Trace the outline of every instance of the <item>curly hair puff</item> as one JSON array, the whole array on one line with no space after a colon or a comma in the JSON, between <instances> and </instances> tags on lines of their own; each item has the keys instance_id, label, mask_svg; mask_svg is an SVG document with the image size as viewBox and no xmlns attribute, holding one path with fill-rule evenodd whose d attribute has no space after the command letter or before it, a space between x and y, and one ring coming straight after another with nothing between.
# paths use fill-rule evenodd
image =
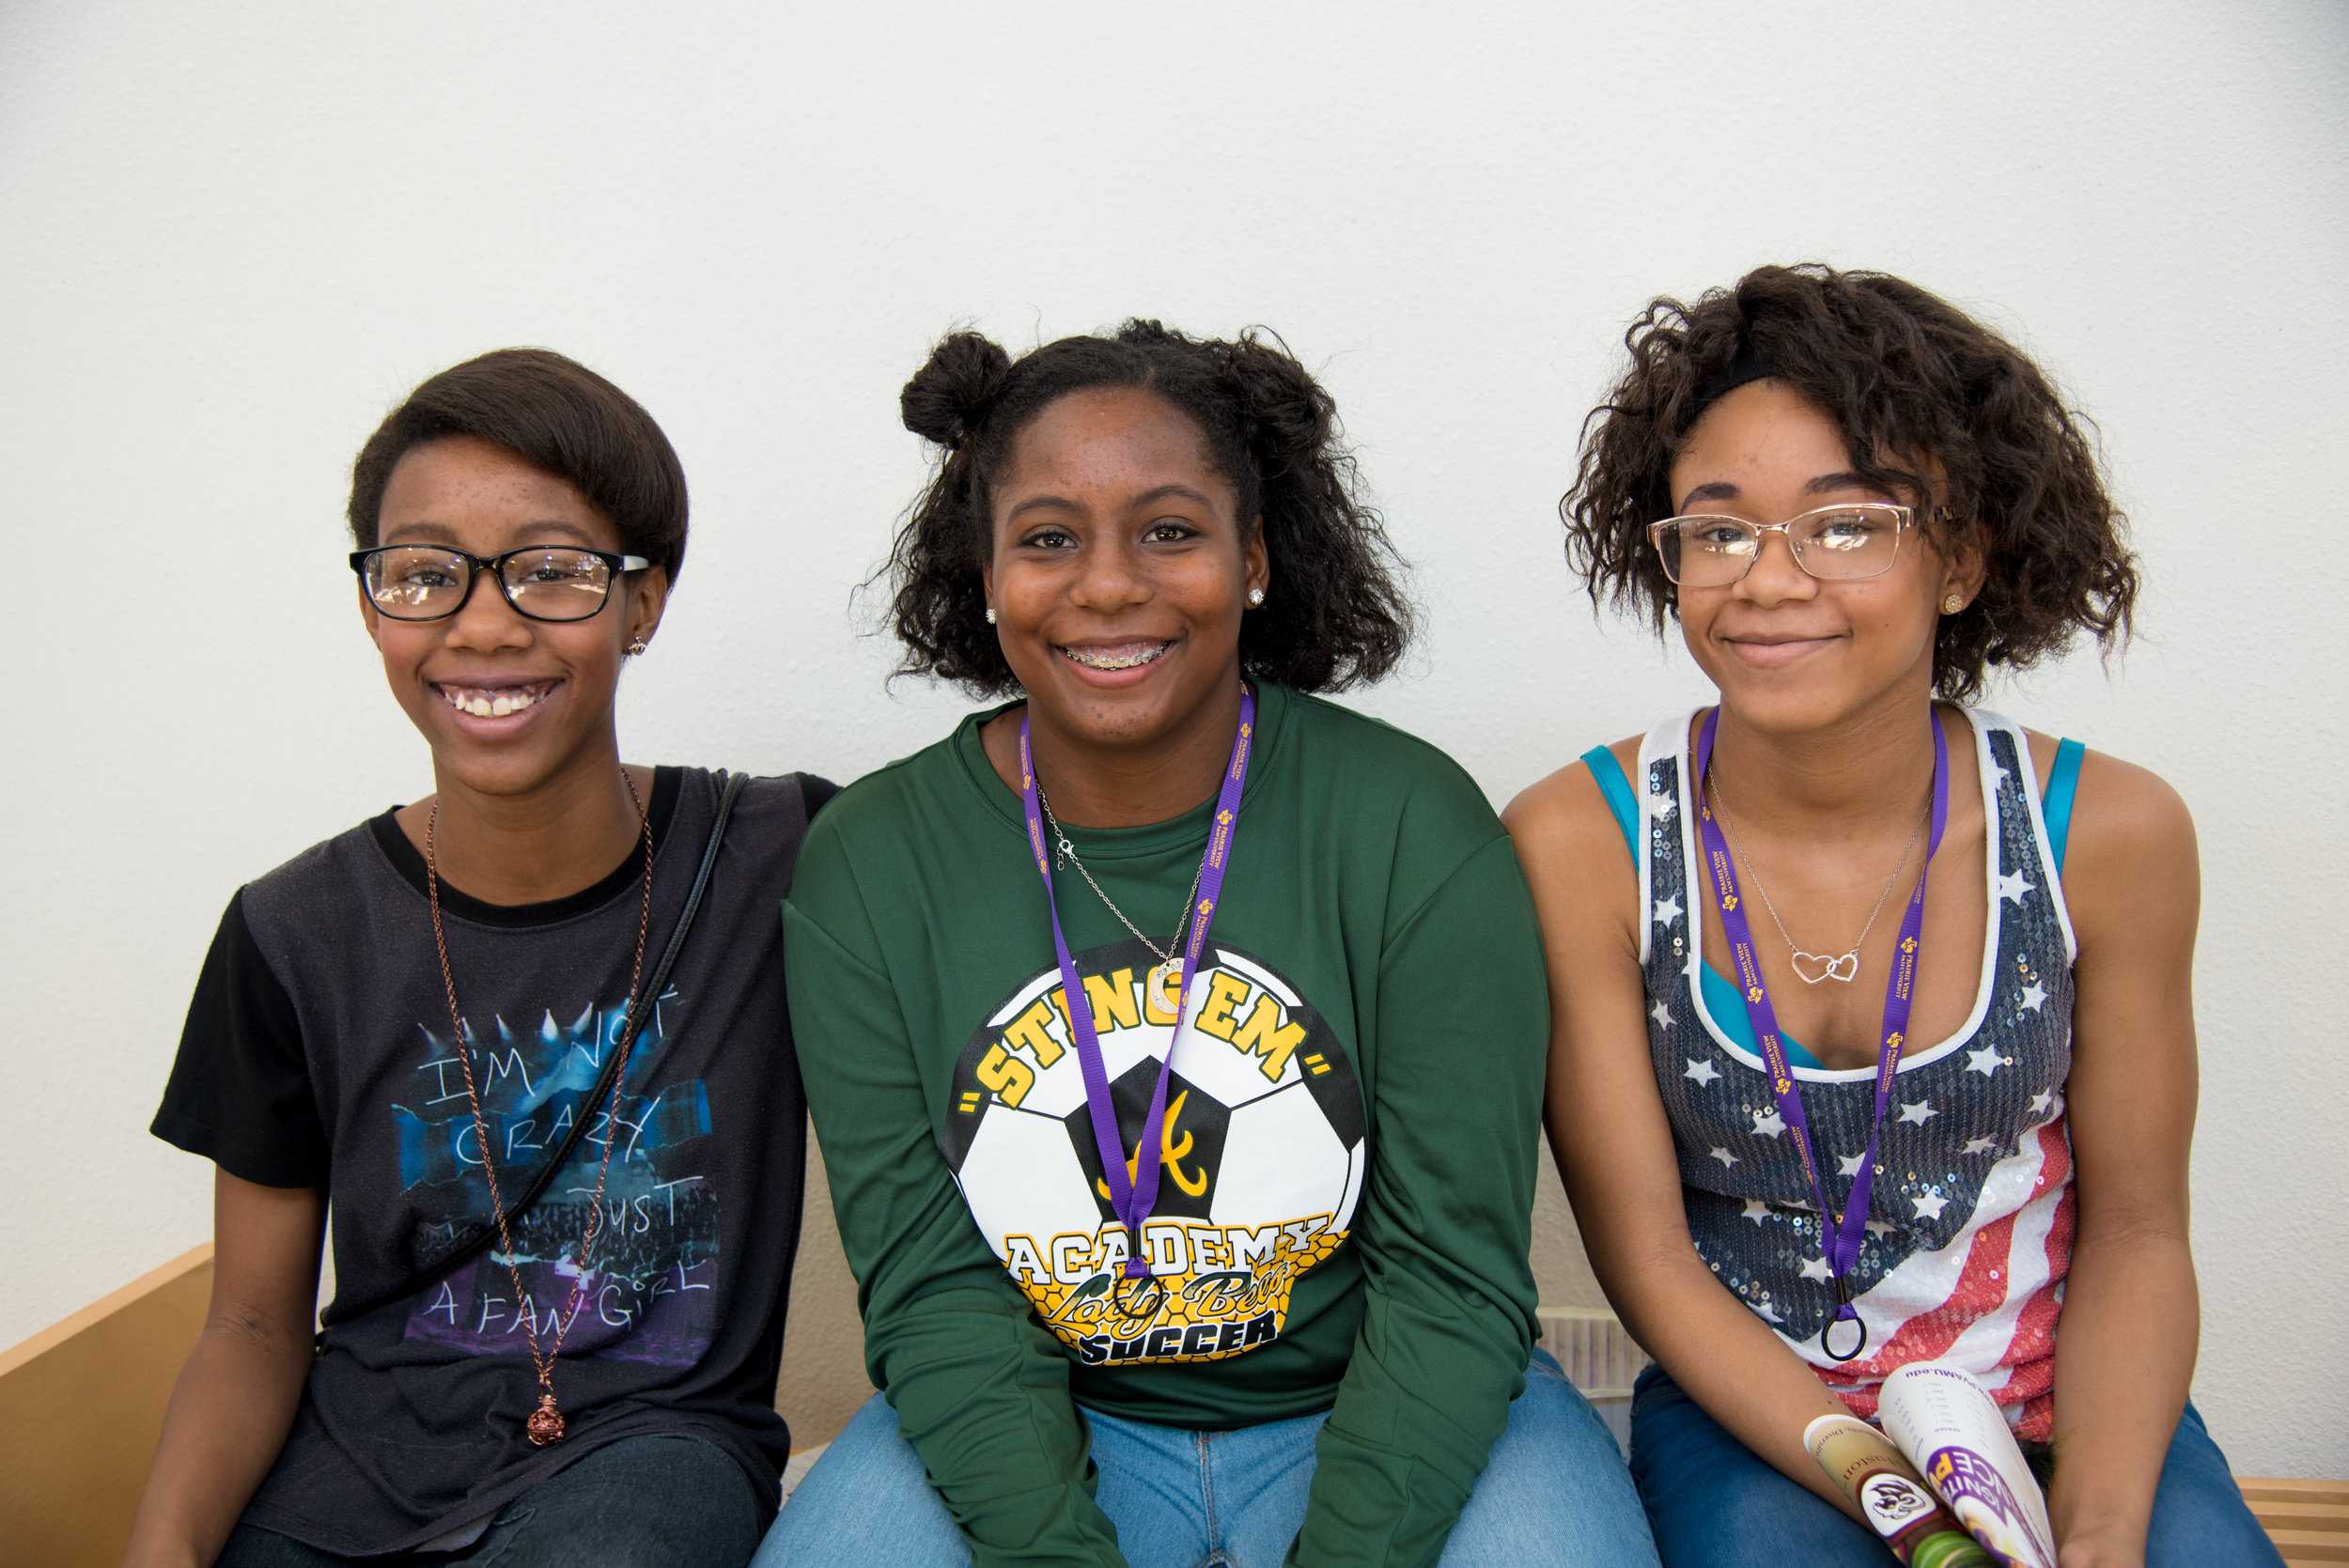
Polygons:
<instances>
[{"instance_id":1,"label":"curly hair puff","mask_svg":"<svg viewBox=\"0 0 2349 1568\"><path fill-rule=\"evenodd\" d=\"M2104 487L2089 440L2047 377L2013 344L1933 294L1891 275L1810 265L1764 267L1690 304L1657 298L1625 334L1632 364L1603 403L1585 420L1577 481L1560 504L1568 557L1594 599L1646 614L1660 637L1677 598L1646 537L1647 525L1672 514L1670 467L1708 402L1704 390L1745 353L1788 382L1835 421L1859 474L1914 501L1925 526L1945 538L1950 528L1979 528L1987 564L1983 587L1970 606L1940 620L1935 651L1935 691L1952 702L1979 697L1991 665L2023 669L2062 649L2083 629L2108 651L2127 639L2139 581L2121 514Z\"/></svg>"},{"instance_id":2,"label":"curly hair puff","mask_svg":"<svg viewBox=\"0 0 2349 1568\"><path fill-rule=\"evenodd\" d=\"M1377 680L1397 664L1412 632L1412 613L1393 575L1401 567L1376 512L1357 499L1354 461L1341 443L1333 399L1269 332L1251 329L1228 340L1191 337L1137 318L1109 335L1068 336L1013 359L994 342L967 331L946 335L901 392L900 408L905 427L944 450L941 467L907 514L883 571L893 585L893 627L907 651L898 674L937 675L985 697L1015 694L1019 685L986 619L981 569L992 547L990 489L1021 429L1057 397L1098 386L1145 388L1165 399L1199 427L1213 464L1237 491L1240 518L1261 529L1279 591L1243 619L1239 653L1246 673L1307 691L1333 691Z\"/></svg>"}]
</instances>

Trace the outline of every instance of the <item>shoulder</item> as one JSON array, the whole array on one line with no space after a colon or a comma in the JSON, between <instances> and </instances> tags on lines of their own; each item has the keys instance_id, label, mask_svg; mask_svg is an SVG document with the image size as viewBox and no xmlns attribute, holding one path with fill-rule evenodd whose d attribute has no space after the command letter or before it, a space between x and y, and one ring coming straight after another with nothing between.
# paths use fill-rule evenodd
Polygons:
<instances>
[{"instance_id":1,"label":"shoulder","mask_svg":"<svg viewBox=\"0 0 2349 1568\"><path fill-rule=\"evenodd\" d=\"M2192 852L2196 837L2190 811L2179 792L2155 771L2091 747L2084 747L2077 779L2067 863L2083 854L2095 861L2118 860L2136 855ZM2033 730L2023 730L2039 787L2046 787L2060 742L2057 737Z\"/></svg>"},{"instance_id":2,"label":"shoulder","mask_svg":"<svg viewBox=\"0 0 2349 1568\"><path fill-rule=\"evenodd\" d=\"M2175 922L2189 934L2199 913L2200 876L2196 830L2187 805L2176 789L2156 772L2091 747L2085 750L2076 784L2062 880L2075 928L2085 951L2103 931L2127 930L2151 939L2162 924ZM2035 774L2044 787L2058 742L2051 737L2026 730Z\"/></svg>"},{"instance_id":3,"label":"shoulder","mask_svg":"<svg viewBox=\"0 0 2349 1568\"><path fill-rule=\"evenodd\" d=\"M857 842L876 834L895 834L908 815L922 809L957 782L951 777L962 768L956 754L956 737L951 735L907 756L898 758L844 785L825 784L825 794L813 813L809 832L810 845L839 840Z\"/></svg>"},{"instance_id":4,"label":"shoulder","mask_svg":"<svg viewBox=\"0 0 2349 1568\"><path fill-rule=\"evenodd\" d=\"M1607 840L1623 848L1623 834L1596 774L1586 761L1578 758L1519 792L1503 811L1502 821L1521 849L1544 855L1552 850L1589 853ZM1607 749L1627 780L1637 778L1642 738L1636 736L1609 744Z\"/></svg>"},{"instance_id":5,"label":"shoulder","mask_svg":"<svg viewBox=\"0 0 2349 1568\"><path fill-rule=\"evenodd\" d=\"M232 900L255 933L307 929L328 905L347 904L372 864L388 866L375 842L388 821L387 812L311 846L245 884Z\"/></svg>"},{"instance_id":6,"label":"shoulder","mask_svg":"<svg viewBox=\"0 0 2349 1568\"><path fill-rule=\"evenodd\" d=\"M917 823L935 823L941 815L966 817L975 800L956 751L958 731L905 757L894 760L844 786L832 786L814 811L800 849L790 893L791 903L804 912L826 909L844 897L858 898L857 865L896 864L910 849Z\"/></svg>"},{"instance_id":7,"label":"shoulder","mask_svg":"<svg viewBox=\"0 0 2349 1568\"><path fill-rule=\"evenodd\" d=\"M1337 769L1350 786L1376 789L1420 814L1452 817L1488 835L1499 831L1489 798L1466 768L1438 746L1404 729L1320 696L1287 692L1293 742L1315 768Z\"/></svg>"},{"instance_id":8,"label":"shoulder","mask_svg":"<svg viewBox=\"0 0 2349 1568\"><path fill-rule=\"evenodd\" d=\"M736 775L728 771L689 767L678 768L681 785L708 803L711 809L738 776L741 781L729 823L789 831L794 839L839 792L839 786L818 775L798 772L770 775L753 774Z\"/></svg>"},{"instance_id":9,"label":"shoulder","mask_svg":"<svg viewBox=\"0 0 2349 1568\"><path fill-rule=\"evenodd\" d=\"M1613 922L1627 930L1637 923L1638 877L1623 827L1591 767L1579 758L1524 789L1501 814L1547 931L1554 940L1563 932L1591 933ZM1606 748L1627 777L1637 778L1641 738L1634 736Z\"/></svg>"}]
</instances>

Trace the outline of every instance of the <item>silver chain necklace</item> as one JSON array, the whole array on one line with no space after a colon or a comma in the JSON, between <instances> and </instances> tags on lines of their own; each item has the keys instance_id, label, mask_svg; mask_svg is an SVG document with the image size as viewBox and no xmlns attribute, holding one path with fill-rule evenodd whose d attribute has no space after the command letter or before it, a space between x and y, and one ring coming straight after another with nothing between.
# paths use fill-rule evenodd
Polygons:
<instances>
[{"instance_id":1,"label":"silver chain necklace","mask_svg":"<svg viewBox=\"0 0 2349 1568\"><path fill-rule=\"evenodd\" d=\"M1714 803L1732 848L1790 952L1790 970L1807 986L1815 986L1829 980L1847 985L1856 980L1859 967L1859 954L1911 853L1930 811L1921 816L1904 846L1901 858L1885 883L1862 930L1847 949L1833 955L1803 950L1789 934L1741 845L1718 782L1710 782ZM1806 959L1815 971L1806 970Z\"/></svg>"},{"instance_id":2,"label":"silver chain necklace","mask_svg":"<svg viewBox=\"0 0 2349 1568\"><path fill-rule=\"evenodd\" d=\"M1074 865L1092 891L1126 928L1159 960L1150 972L1148 995L1157 996L1162 988L1169 990L1180 979L1183 964L1177 955L1182 936L1190 922L1206 867L1204 858L1184 903L1177 924L1164 950L1149 939L1108 895L1082 862L1073 844L1053 815L1039 778L1037 784L1038 802L1054 836L1055 867L1064 860Z\"/></svg>"}]
</instances>

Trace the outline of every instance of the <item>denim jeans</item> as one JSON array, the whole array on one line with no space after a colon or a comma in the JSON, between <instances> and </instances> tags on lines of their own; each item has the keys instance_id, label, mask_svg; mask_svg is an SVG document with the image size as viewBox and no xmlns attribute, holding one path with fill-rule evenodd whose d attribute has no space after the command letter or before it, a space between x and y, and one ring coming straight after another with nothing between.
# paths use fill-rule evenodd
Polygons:
<instances>
[{"instance_id":1,"label":"denim jeans","mask_svg":"<svg viewBox=\"0 0 2349 1568\"><path fill-rule=\"evenodd\" d=\"M331 1554L257 1525L239 1524L214 1568L736 1568L749 1560L765 1510L740 1466L715 1445L689 1437L637 1436L607 1443L525 1492L499 1511L477 1539L459 1550L350 1558Z\"/></svg>"},{"instance_id":2,"label":"denim jeans","mask_svg":"<svg viewBox=\"0 0 2349 1568\"><path fill-rule=\"evenodd\" d=\"M1665 1568L1884 1568L1892 1560L1868 1530L1756 1455L1698 1406L1660 1368L1651 1366L1639 1378L1633 1405L1631 1465ZM2222 1453L2189 1404L2175 1430L2159 1480L2149 1530L2146 1568L2280 1568L2281 1560L2245 1504Z\"/></svg>"},{"instance_id":3,"label":"denim jeans","mask_svg":"<svg viewBox=\"0 0 2349 1568\"><path fill-rule=\"evenodd\" d=\"M1277 1568L1302 1523L1315 1463L1315 1440L1327 1415L1314 1415L1223 1432L1198 1432L1083 1412L1098 1477L1096 1499L1115 1527L1121 1550L1133 1568ZM1537 1353L1508 1421L1441 1557L1448 1568L1628 1568L1656 1561L1637 1497L1610 1434L1549 1357ZM959 1568L971 1555L889 1406L877 1395L853 1418L794 1494L760 1548L754 1568L848 1563L905 1568Z\"/></svg>"}]
</instances>

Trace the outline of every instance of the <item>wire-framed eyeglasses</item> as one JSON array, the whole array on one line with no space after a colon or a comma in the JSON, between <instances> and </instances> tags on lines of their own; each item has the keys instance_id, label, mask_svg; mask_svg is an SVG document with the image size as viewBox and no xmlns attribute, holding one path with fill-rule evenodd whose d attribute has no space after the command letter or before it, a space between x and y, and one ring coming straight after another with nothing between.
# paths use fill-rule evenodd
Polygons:
<instances>
[{"instance_id":1,"label":"wire-framed eyeglasses","mask_svg":"<svg viewBox=\"0 0 2349 1568\"><path fill-rule=\"evenodd\" d=\"M463 607L481 576L494 581L506 602L521 616L546 622L571 622L591 618L603 608L616 577L651 567L648 558L568 546L527 546L485 558L445 546L391 545L350 552L349 560L376 613L402 621L430 621L453 616Z\"/></svg>"},{"instance_id":2,"label":"wire-framed eyeglasses","mask_svg":"<svg viewBox=\"0 0 2349 1568\"><path fill-rule=\"evenodd\" d=\"M1648 534L1669 581L1682 587L1703 588L1729 586L1742 580L1760 556L1764 535L1776 531L1784 536L1797 566L1808 575L1825 581L1863 580L1888 572L1898 559L1902 536L1915 522L1913 507L1890 503L1848 503L1813 509L1779 522L1763 524L1726 515L1692 514L1670 518L1649 525Z\"/></svg>"}]
</instances>

